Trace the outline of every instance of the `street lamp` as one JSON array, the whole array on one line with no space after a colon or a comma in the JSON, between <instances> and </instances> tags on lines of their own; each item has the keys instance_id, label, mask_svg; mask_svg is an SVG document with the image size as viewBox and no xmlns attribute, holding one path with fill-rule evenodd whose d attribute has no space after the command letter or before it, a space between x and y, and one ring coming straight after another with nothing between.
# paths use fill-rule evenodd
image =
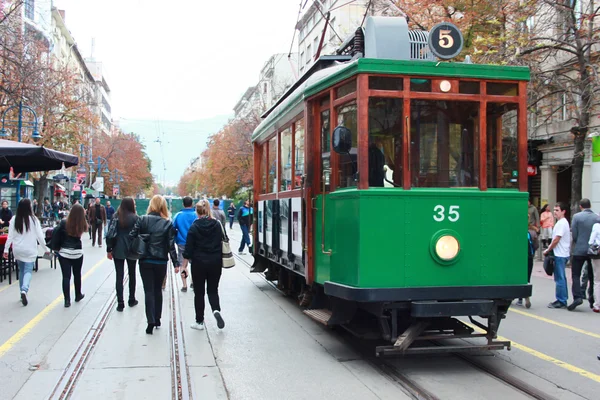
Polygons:
<instances>
[{"instance_id":1,"label":"street lamp","mask_svg":"<svg viewBox=\"0 0 600 400\"><path fill-rule=\"evenodd\" d=\"M119 182L123 182L124 180L122 174L117 170L119 169L115 169L115 171L111 173L110 177L109 178L109 182L112 183L114 182L118 184Z\"/></svg>"},{"instance_id":2,"label":"street lamp","mask_svg":"<svg viewBox=\"0 0 600 400\"><path fill-rule=\"evenodd\" d=\"M32 138L35 142L39 141L42 137L38 131L38 124L37 115L31 107L23 105L21 101L19 104L8 107L4 112L2 116L2 127L0 130L0 138L6 138L10 136L5 127L8 121L8 125L18 126L18 141L21 142L22 140L22 131L23 127L29 127L33 129ZM18 113L18 120L16 121L12 120L6 121L6 114L11 110L18 107L19 112ZM23 109L28 111L33 114L34 120L33 122L24 122L22 117Z\"/></svg>"}]
</instances>

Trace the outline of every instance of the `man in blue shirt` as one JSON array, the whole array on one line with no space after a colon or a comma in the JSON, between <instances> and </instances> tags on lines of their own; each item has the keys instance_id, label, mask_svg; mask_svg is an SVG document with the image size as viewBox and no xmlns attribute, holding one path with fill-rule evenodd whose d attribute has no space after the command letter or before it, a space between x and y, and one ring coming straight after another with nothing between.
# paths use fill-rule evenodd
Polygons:
<instances>
[{"instance_id":1,"label":"man in blue shirt","mask_svg":"<svg viewBox=\"0 0 600 400\"><path fill-rule=\"evenodd\" d=\"M181 272L182 286L182 292L187 292L188 262L183 257L188 231L197 217L193 204L193 200L190 196L183 197L183 204L184 208L180 212L176 214L173 221L173 225L176 232L176 236L175 240L178 250L178 260L182 268ZM191 286L193 289L193 282Z\"/></svg>"},{"instance_id":2,"label":"man in blue shirt","mask_svg":"<svg viewBox=\"0 0 600 400\"><path fill-rule=\"evenodd\" d=\"M246 243L250 251L251 247L251 243L249 233L250 228L251 224L251 209L249 205L249 201L247 199L242 206L238 212L238 219L242 233L242 239L240 244L239 253L241 255L245 254L244 251L243 253Z\"/></svg>"}]
</instances>

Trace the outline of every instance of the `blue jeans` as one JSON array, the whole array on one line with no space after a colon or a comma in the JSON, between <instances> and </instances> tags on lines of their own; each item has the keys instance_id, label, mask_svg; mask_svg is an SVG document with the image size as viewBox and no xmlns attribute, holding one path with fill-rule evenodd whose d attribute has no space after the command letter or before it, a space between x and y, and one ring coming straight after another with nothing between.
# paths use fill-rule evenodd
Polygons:
<instances>
[{"instance_id":1,"label":"blue jeans","mask_svg":"<svg viewBox=\"0 0 600 400\"><path fill-rule=\"evenodd\" d=\"M25 262L17 260L19 271L19 275L20 291L27 293L29 288L30 283L34 266L34 262Z\"/></svg>"},{"instance_id":2,"label":"blue jeans","mask_svg":"<svg viewBox=\"0 0 600 400\"><path fill-rule=\"evenodd\" d=\"M554 279L556 286L556 300L565 305L567 304L568 296L568 292L567 285L566 276L565 272L566 264L569 258L567 257L560 257L556 256L555 259Z\"/></svg>"},{"instance_id":3,"label":"blue jeans","mask_svg":"<svg viewBox=\"0 0 600 400\"><path fill-rule=\"evenodd\" d=\"M234 220L234 216L230 216L229 218L230 220L230 229L232 229Z\"/></svg>"},{"instance_id":4,"label":"blue jeans","mask_svg":"<svg viewBox=\"0 0 600 400\"><path fill-rule=\"evenodd\" d=\"M248 245L248 249L249 247L250 249L251 243L249 235L249 227L245 225L240 225L242 232L242 239L240 245L239 252L242 252L244 249L246 244Z\"/></svg>"}]
</instances>

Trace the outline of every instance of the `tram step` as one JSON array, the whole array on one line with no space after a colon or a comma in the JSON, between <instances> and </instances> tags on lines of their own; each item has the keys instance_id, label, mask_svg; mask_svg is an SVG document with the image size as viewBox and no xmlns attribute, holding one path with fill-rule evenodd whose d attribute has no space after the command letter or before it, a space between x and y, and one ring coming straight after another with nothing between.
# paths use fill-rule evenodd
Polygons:
<instances>
[{"instance_id":1,"label":"tram step","mask_svg":"<svg viewBox=\"0 0 600 400\"><path fill-rule=\"evenodd\" d=\"M309 310L305 310L302 312L314 320L324 325L328 325L327 324L330 319L332 315L331 311L327 309L311 309Z\"/></svg>"}]
</instances>

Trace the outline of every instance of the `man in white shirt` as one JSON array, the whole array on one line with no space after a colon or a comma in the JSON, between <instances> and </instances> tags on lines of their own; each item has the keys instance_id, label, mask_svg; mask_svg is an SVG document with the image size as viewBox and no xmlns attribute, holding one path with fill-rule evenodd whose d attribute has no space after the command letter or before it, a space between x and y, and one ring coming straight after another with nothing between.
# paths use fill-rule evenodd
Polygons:
<instances>
[{"instance_id":1,"label":"man in white shirt","mask_svg":"<svg viewBox=\"0 0 600 400\"><path fill-rule=\"evenodd\" d=\"M552 237L552 241L548 248L544 251L544 255L548 255L550 251L554 251L555 260L554 279L556 286L556 301L548 304L548 308L553 308L558 309L567 307L568 294L566 276L565 272L566 264L570 256L571 234L568 220L564 217L568 208L564 202L558 202L554 208L554 215L557 221L554 227Z\"/></svg>"}]
</instances>

